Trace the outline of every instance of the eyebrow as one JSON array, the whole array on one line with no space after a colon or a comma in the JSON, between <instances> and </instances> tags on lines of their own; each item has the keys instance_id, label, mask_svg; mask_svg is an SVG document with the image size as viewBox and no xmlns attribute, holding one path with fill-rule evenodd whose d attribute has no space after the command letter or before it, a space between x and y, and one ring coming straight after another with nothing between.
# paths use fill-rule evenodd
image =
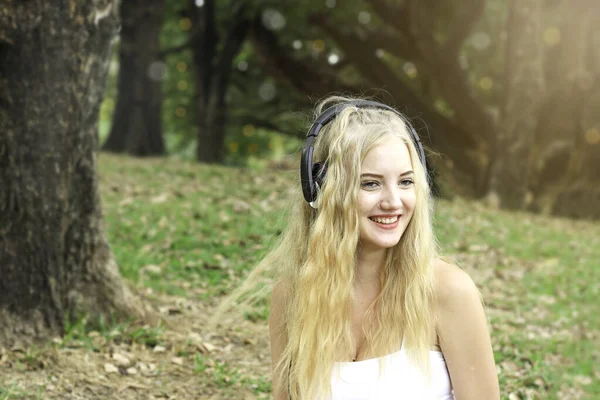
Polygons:
<instances>
[{"instance_id":1,"label":"eyebrow","mask_svg":"<svg viewBox=\"0 0 600 400\"><path fill-rule=\"evenodd\" d=\"M361 174L361 178L364 177L368 177L383 178L383 175L371 173L363 173L365 174ZM403 177L415 173L411 170L410 170L398 175L401 177Z\"/></svg>"}]
</instances>

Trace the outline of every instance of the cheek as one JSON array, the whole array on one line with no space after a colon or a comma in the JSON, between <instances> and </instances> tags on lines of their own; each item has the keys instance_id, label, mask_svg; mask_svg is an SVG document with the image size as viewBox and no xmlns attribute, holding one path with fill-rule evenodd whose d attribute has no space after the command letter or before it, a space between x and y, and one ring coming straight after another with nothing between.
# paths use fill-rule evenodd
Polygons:
<instances>
[{"instance_id":1,"label":"cheek","mask_svg":"<svg viewBox=\"0 0 600 400\"><path fill-rule=\"evenodd\" d=\"M373 199L365 192L363 192L359 194L358 201L358 206L361 213L365 213L369 212L372 208L374 203Z\"/></svg>"},{"instance_id":2,"label":"cheek","mask_svg":"<svg viewBox=\"0 0 600 400\"><path fill-rule=\"evenodd\" d=\"M407 193L405 198L404 199L404 203L406 207L411 209L412 210L413 210L416 204L416 193L414 190Z\"/></svg>"}]
</instances>

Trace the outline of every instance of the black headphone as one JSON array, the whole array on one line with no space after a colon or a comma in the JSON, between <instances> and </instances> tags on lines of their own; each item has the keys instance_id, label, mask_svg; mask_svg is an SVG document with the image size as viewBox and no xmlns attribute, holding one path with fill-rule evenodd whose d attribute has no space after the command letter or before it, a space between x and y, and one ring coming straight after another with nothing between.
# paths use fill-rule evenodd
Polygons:
<instances>
[{"instance_id":1,"label":"black headphone","mask_svg":"<svg viewBox=\"0 0 600 400\"><path fill-rule=\"evenodd\" d=\"M378 102L367 100L357 100L334 105L326 109L322 114L318 116L306 135L306 143L302 150L301 161L301 182L303 194L306 201L314 208L316 208L314 203L317 197L317 192L322 184L327 171L327 164L321 162L313 163L313 151L314 153L313 141L318 135L321 129L335 118L347 107L368 108L373 108L391 111L398 115L405 123L412 138L414 144L418 152L420 160L427 176L427 168L424 150L418 135L412 125L395 109L384 104Z\"/></svg>"}]
</instances>

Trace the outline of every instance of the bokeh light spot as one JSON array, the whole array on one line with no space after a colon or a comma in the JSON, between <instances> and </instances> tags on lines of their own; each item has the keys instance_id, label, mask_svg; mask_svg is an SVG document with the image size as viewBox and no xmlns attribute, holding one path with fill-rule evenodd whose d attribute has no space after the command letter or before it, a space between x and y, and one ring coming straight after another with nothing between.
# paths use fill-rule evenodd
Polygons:
<instances>
[{"instance_id":1,"label":"bokeh light spot","mask_svg":"<svg viewBox=\"0 0 600 400\"><path fill-rule=\"evenodd\" d=\"M484 77L479 80L479 85L482 89L487 91L488 90L492 89L493 85L493 80L489 77Z\"/></svg>"},{"instance_id":2,"label":"bokeh light spot","mask_svg":"<svg viewBox=\"0 0 600 400\"><path fill-rule=\"evenodd\" d=\"M556 27L555 26L551 26L551 27L546 28L543 34L543 38L545 43L550 46L554 46L560 43L561 39L561 34L560 30Z\"/></svg>"},{"instance_id":3,"label":"bokeh light spot","mask_svg":"<svg viewBox=\"0 0 600 400\"><path fill-rule=\"evenodd\" d=\"M585 132L585 138L586 142L590 144L595 145L600 143L600 129L596 127L590 129Z\"/></svg>"},{"instance_id":4,"label":"bokeh light spot","mask_svg":"<svg viewBox=\"0 0 600 400\"><path fill-rule=\"evenodd\" d=\"M317 39L313 41L312 47L314 51L319 52L323 51L325 47L325 42L321 39Z\"/></svg>"},{"instance_id":5,"label":"bokeh light spot","mask_svg":"<svg viewBox=\"0 0 600 400\"><path fill-rule=\"evenodd\" d=\"M269 101L273 99L274 98L276 94L276 90L275 86L272 82L268 81L267 82L263 82L259 87L258 92L260 98L265 101Z\"/></svg>"},{"instance_id":6,"label":"bokeh light spot","mask_svg":"<svg viewBox=\"0 0 600 400\"><path fill-rule=\"evenodd\" d=\"M182 18L179 22L179 26L182 30L187 31L191 29L192 25L192 23L190 19L186 17L187 18Z\"/></svg>"},{"instance_id":7,"label":"bokeh light spot","mask_svg":"<svg viewBox=\"0 0 600 400\"><path fill-rule=\"evenodd\" d=\"M491 39L489 35L485 32L476 32L472 37L470 41L471 41L472 46L476 49L480 51L482 51L488 48L491 43Z\"/></svg>"},{"instance_id":8,"label":"bokeh light spot","mask_svg":"<svg viewBox=\"0 0 600 400\"><path fill-rule=\"evenodd\" d=\"M376 49L375 54L376 57L379 58L383 58L385 55L385 51L382 49Z\"/></svg>"},{"instance_id":9,"label":"bokeh light spot","mask_svg":"<svg viewBox=\"0 0 600 400\"><path fill-rule=\"evenodd\" d=\"M252 143L248 145L248 152L251 153L257 153L259 149L259 148L258 144L254 143Z\"/></svg>"},{"instance_id":10,"label":"bokeh light spot","mask_svg":"<svg viewBox=\"0 0 600 400\"><path fill-rule=\"evenodd\" d=\"M368 24L371 20L371 16L369 12L365 11L360 11L358 15L358 21L362 24Z\"/></svg>"},{"instance_id":11,"label":"bokeh light spot","mask_svg":"<svg viewBox=\"0 0 600 400\"><path fill-rule=\"evenodd\" d=\"M249 137L253 136L256 131L256 129L254 125L248 124L249 125L245 125L242 130L244 136Z\"/></svg>"},{"instance_id":12,"label":"bokeh light spot","mask_svg":"<svg viewBox=\"0 0 600 400\"><path fill-rule=\"evenodd\" d=\"M185 108L181 107L177 107L175 111L176 116L179 117L184 117L186 115L186 111Z\"/></svg>"},{"instance_id":13,"label":"bokeh light spot","mask_svg":"<svg viewBox=\"0 0 600 400\"><path fill-rule=\"evenodd\" d=\"M407 76L412 79L416 77L418 75L418 71L414 63L410 62L406 62L403 66L403 69Z\"/></svg>"},{"instance_id":14,"label":"bokeh light spot","mask_svg":"<svg viewBox=\"0 0 600 400\"><path fill-rule=\"evenodd\" d=\"M184 62L178 62L177 65L177 70L180 72L185 72L187 69L187 64Z\"/></svg>"},{"instance_id":15,"label":"bokeh light spot","mask_svg":"<svg viewBox=\"0 0 600 400\"><path fill-rule=\"evenodd\" d=\"M303 45L302 41L298 40L294 40L292 44L293 48L296 50L300 50L303 46Z\"/></svg>"},{"instance_id":16,"label":"bokeh light spot","mask_svg":"<svg viewBox=\"0 0 600 400\"><path fill-rule=\"evenodd\" d=\"M336 0L326 0L325 3L328 8L334 8L336 5Z\"/></svg>"},{"instance_id":17,"label":"bokeh light spot","mask_svg":"<svg viewBox=\"0 0 600 400\"><path fill-rule=\"evenodd\" d=\"M239 149L239 144L236 142L230 142L228 146L230 152L235 153L237 153Z\"/></svg>"},{"instance_id":18,"label":"bokeh light spot","mask_svg":"<svg viewBox=\"0 0 600 400\"><path fill-rule=\"evenodd\" d=\"M286 24L286 20L284 16L279 11L272 9L266 9L262 14L262 22L265 27L270 30L274 30L275 31L284 28Z\"/></svg>"},{"instance_id":19,"label":"bokeh light spot","mask_svg":"<svg viewBox=\"0 0 600 400\"><path fill-rule=\"evenodd\" d=\"M239 61L237 65L237 69L242 72L247 71L248 67L248 63L245 61Z\"/></svg>"},{"instance_id":20,"label":"bokeh light spot","mask_svg":"<svg viewBox=\"0 0 600 400\"><path fill-rule=\"evenodd\" d=\"M178 82L178 89L182 91L186 90L189 86L187 82L183 80L182 80Z\"/></svg>"},{"instance_id":21,"label":"bokeh light spot","mask_svg":"<svg viewBox=\"0 0 600 400\"><path fill-rule=\"evenodd\" d=\"M332 53L328 56L328 60L329 64L334 65L338 63L340 59L340 58L336 53Z\"/></svg>"},{"instance_id":22,"label":"bokeh light spot","mask_svg":"<svg viewBox=\"0 0 600 400\"><path fill-rule=\"evenodd\" d=\"M165 79L167 68L165 63L161 61L156 61L152 63L151 63L147 71L149 78L155 81L161 81Z\"/></svg>"}]
</instances>

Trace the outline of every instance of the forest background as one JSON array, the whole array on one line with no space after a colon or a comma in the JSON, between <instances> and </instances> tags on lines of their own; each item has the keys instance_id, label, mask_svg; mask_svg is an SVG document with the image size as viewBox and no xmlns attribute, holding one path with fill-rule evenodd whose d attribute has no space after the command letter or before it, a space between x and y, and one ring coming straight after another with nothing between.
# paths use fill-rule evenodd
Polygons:
<instances>
[{"instance_id":1,"label":"forest background","mask_svg":"<svg viewBox=\"0 0 600 400\"><path fill-rule=\"evenodd\" d=\"M397 107L412 121L428 149L436 193L435 226L442 250L472 275L486 300L503 399L589 399L600 397L600 322L598 312L600 241L600 173L600 4L591 0L471 0L369 1L172 0L41 0L34 2L6 1L0 11L0 274L0 398L96 399L175 398L226 399L269 398L270 368L266 322L269 300L263 299L249 312L221 316L219 330L209 331L205 323L224 294L229 293L274 243L283 229L287 199L297 181L298 154L316 102L331 93L370 96Z\"/></svg>"}]
</instances>

